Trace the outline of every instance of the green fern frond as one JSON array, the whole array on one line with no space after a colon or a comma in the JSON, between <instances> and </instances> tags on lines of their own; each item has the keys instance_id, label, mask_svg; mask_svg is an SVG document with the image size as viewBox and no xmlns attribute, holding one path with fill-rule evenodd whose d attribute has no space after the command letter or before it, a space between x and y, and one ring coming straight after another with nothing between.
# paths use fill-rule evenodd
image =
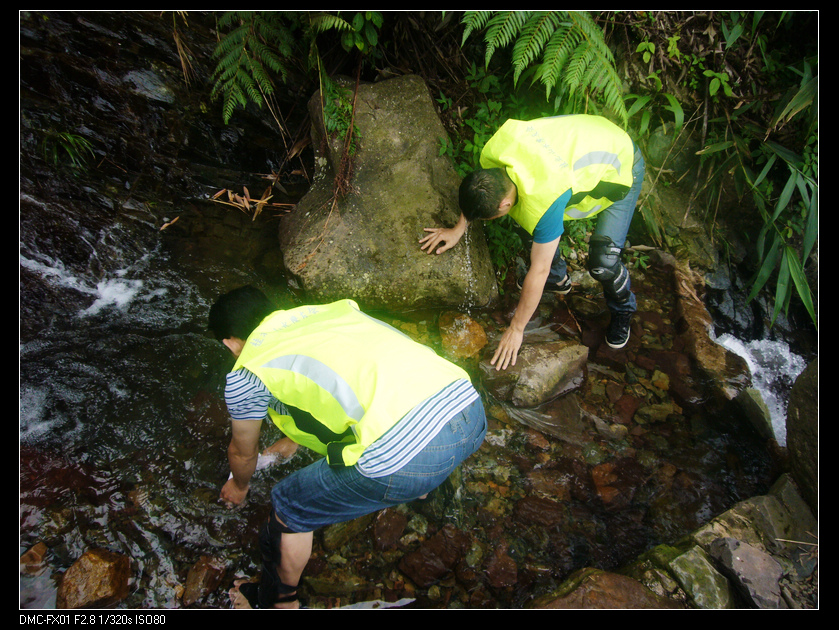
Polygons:
<instances>
[{"instance_id":1,"label":"green fern frond","mask_svg":"<svg viewBox=\"0 0 839 630\"><path fill-rule=\"evenodd\" d=\"M237 106L245 107L250 100L261 107L275 91L271 72L285 81L289 72L283 58L289 56L294 39L291 32L284 23L286 16L280 12L233 12L224 13L219 20L220 27L230 27L231 31L219 40L213 54L218 63L212 77L214 84L210 94L213 99L222 98L222 114L226 124Z\"/></svg>"},{"instance_id":2,"label":"green fern frond","mask_svg":"<svg viewBox=\"0 0 839 630\"><path fill-rule=\"evenodd\" d=\"M486 28L485 42L486 46L485 63L488 64L496 49L505 47L511 43L518 35L523 25L530 16L531 12L527 11L511 11L507 12L497 12L488 22Z\"/></svg>"},{"instance_id":3,"label":"green fern frond","mask_svg":"<svg viewBox=\"0 0 839 630\"><path fill-rule=\"evenodd\" d=\"M309 22L309 27L314 35L331 30L344 31L349 31L353 30L352 25L338 15L326 13L319 13L310 17Z\"/></svg>"},{"instance_id":4,"label":"green fern frond","mask_svg":"<svg viewBox=\"0 0 839 630\"><path fill-rule=\"evenodd\" d=\"M569 58L579 44L581 37L579 31L573 29L571 23L565 22L559 25L552 35L545 47L541 63L537 70L535 79L540 81L546 90L546 98L548 98L561 79L561 74Z\"/></svg>"},{"instance_id":5,"label":"green fern frond","mask_svg":"<svg viewBox=\"0 0 839 630\"><path fill-rule=\"evenodd\" d=\"M522 27L521 34L516 41L513 48L512 61L514 69L514 85L523 71L535 61L558 26L558 20L555 13L548 11L538 11Z\"/></svg>"},{"instance_id":6,"label":"green fern frond","mask_svg":"<svg viewBox=\"0 0 839 630\"><path fill-rule=\"evenodd\" d=\"M461 47L465 42L466 40L473 31L478 31L482 30L494 12L491 11L466 11L462 17L461 22L465 28L461 43Z\"/></svg>"},{"instance_id":7,"label":"green fern frond","mask_svg":"<svg viewBox=\"0 0 839 630\"><path fill-rule=\"evenodd\" d=\"M626 123L628 117L621 94L622 84L614 68L614 58L605 40L603 32L589 13L578 11L501 11L497 12L467 12L461 20L465 27L464 42L467 35L477 30L485 29L485 57L487 66L496 51L513 43L512 60L514 84L528 68L534 66L533 81L542 83L548 99L555 90L561 96L567 96L572 99L587 99L590 94L595 94Z\"/></svg>"}]
</instances>

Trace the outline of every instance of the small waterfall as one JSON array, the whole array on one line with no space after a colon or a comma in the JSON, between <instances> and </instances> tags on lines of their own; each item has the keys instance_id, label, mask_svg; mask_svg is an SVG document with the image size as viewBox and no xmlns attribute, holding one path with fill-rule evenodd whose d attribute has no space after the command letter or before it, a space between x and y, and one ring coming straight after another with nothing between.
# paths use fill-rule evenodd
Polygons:
<instances>
[{"instance_id":1,"label":"small waterfall","mask_svg":"<svg viewBox=\"0 0 839 630\"><path fill-rule=\"evenodd\" d=\"M478 294L476 285L476 281L471 258L471 230L467 229L463 236L462 243L465 253L465 264L467 273L465 274L467 283L466 291L462 308L466 313L471 315L471 310L475 305L475 299Z\"/></svg>"},{"instance_id":2,"label":"small waterfall","mask_svg":"<svg viewBox=\"0 0 839 630\"><path fill-rule=\"evenodd\" d=\"M787 320L783 312L778 315L774 326L768 325L774 304L764 296L759 296L750 302L746 300L750 287L738 271L722 264L716 271L705 278L708 291L707 300L715 325L712 335L719 344L743 358L750 369L754 388L759 391L770 413L773 432L779 445L786 446L786 415L790 391L797 377L804 369L812 357L801 356L794 348L798 346L807 353L808 343L793 344L801 327Z\"/></svg>"},{"instance_id":3,"label":"small waterfall","mask_svg":"<svg viewBox=\"0 0 839 630\"><path fill-rule=\"evenodd\" d=\"M803 371L807 364L804 358L793 353L785 342L768 340L743 341L727 333L715 339L719 344L743 358L746 362L752 375L753 387L759 391L770 413L772 427L776 440L780 446L786 446L786 416L790 390L799 374Z\"/></svg>"}]
</instances>

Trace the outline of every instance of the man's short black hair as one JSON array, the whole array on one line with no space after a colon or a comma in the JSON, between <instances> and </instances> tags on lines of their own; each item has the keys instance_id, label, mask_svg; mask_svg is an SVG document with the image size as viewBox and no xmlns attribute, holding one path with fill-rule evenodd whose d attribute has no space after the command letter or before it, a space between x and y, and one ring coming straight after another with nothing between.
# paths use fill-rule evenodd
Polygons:
<instances>
[{"instance_id":1,"label":"man's short black hair","mask_svg":"<svg viewBox=\"0 0 839 630\"><path fill-rule=\"evenodd\" d=\"M233 337L246 340L263 319L277 309L261 291L253 286L244 286L233 290L219 297L210 309L208 328L219 341Z\"/></svg>"},{"instance_id":2,"label":"man's short black hair","mask_svg":"<svg viewBox=\"0 0 839 630\"><path fill-rule=\"evenodd\" d=\"M492 219L499 214L499 206L510 190L511 183L503 168L493 168L489 169L478 169L467 175L461 183L459 190L459 203L461 211L468 221Z\"/></svg>"}]
</instances>

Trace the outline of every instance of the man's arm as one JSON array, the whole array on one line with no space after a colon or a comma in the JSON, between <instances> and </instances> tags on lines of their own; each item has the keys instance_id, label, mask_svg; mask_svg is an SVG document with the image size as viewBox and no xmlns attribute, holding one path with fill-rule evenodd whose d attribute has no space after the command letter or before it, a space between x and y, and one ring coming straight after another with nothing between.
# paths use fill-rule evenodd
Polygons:
<instances>
[{"instance_id":1,"label":"man's arm","mask_svg":"<svg viewBox=\"0 0 839 630\"><path fill-rule=\"evenodd\" d=\"M258 447L262 420L234 420L232 424L232 436L228 451L228 458L232 476L224 485L221 490L220 497L223 501L235 505L241 504L247 495L251 478L255 470L258 457Z\"/></svg>"},{"instance_id":2,"label":"man's arm","mask_svg":"<svg viewBox=\"0 0 839 630\"><path fill-rule=\"evenodd\" d=\"M517 355L523 340L523 335L525 327L538 307L559 241L558 237L557 239L548 243L533 243L531 251L531 264L523 283L520 299L513 318L504 333L490 363L500 370L516 364Z\"/></svg>"},{"instance_id":3,"label":"man's arm","mask_svg":"<svg viewBox=\"0 0 839 630\"><path fill-rule=\"evenodd\" d=\"M462 212L457 224L451 228L425 228L424 231L430 234L420 240L421 246L421 250L426 250L429 254L435 251L435 247L440 243L444 243L442 246L436 249L436 253L440 254L450 249L459 242L468 227L468 223Z\"/></svg>"}]
</instances>

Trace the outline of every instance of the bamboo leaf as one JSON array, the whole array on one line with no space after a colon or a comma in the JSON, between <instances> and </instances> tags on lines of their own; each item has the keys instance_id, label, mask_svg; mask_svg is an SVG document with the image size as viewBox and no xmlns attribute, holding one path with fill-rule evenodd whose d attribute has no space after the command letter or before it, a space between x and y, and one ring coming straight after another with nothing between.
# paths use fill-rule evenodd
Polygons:
<instances>
[{"instance_id":1,"label":"bamboo leaf","mask_svg":"<svg viewBox=\"0 0 839 630\"><path fill-rule=\"evenodd\" d=\"M751 301L763 288L774 270L776 266L779 254L779 238L774 238L769 251L765 257L756 277L749 295L748 294L747 301Z\"/></svg>"},{"instance_id":2,"label":"bamboo leaf","mask_svg":"<svg viewBox=\"0 0 839 630\"><path fill-rule=\"evenodd\" d=\"M796 174L790 166L791 173L786 183L776 204L775 210L770 220L774 222L788 205L796 185Z\"/></svg>"},{"instance_id":3,"label":"bamboo leaf","mask_svg":"<svg viewBox=\"0 0 839 630\"><path fill-rule=\"evenodd\" d=\"M789 260L787 254L788 250L786 247L781 258L781 264L776 285L776 289L773 312L771 320L771 324L773 324L784 305L788 303L790 292L789 282L790 276Z\"/></svg>"},{"instance_id":4,"label":"bamboo leaf","mask_svg":"<svg viewBox=\"0 0 839 630\"><path fill-rule=\"evenodd\" d=\"M803 237L802 254L803 259L807 260L815 244L818 233L818 209L817 196L815 192L810 201L810 205L808 209L807 220Z\"/></svg>"},{"instance_id":5,"label":"bamboo leaf","mask_svg":"<svg viewBox=\"0 0 839 630\"><path fill-rule=\"evenodd\" d=\"M734 141L724 141L722 142L713 144L706 147L699 151L697 151L697 155L707 155L715 153L726 150L734 145Z\"/></svg>"},{"instance_id":6,"label":"bamboo leaf","mask_svg":"<svg viewBox=\"0 0 839 630\"><path fill-rule=\"evenodd\" d=\"M675 122L675 129L676 131L680 130L684 123L684 111L676 98L672 95L668 93L663 94L670 104L666 109L670 111L674 114Z\"/></svg>"},{"instance_id":7,"label":"bamboo leaf","mask_svg":"<svg viewBox=\"0 0 839 630\"><path fill-rule=\"evenodd\" d=\"M808 80L794 95L784 108L777 116L774 122L773 127L789 121L802 111L808 108L815 100L817 96L818 84L818 77L816 76Z\"/></svg>"},{"instance_id":8,"label":"bamboo leaf","mask_svg":"<svg viewBox=\"0 0 839 630\"><path fill-rule=\"evenodd\" d=\"M814 324L817 325L817 321L812 296L809 285L806 280L802 265L797 254L790 246L785 247L785 258L793 281L799 296Z\"/></svg>"}]
</instances>

